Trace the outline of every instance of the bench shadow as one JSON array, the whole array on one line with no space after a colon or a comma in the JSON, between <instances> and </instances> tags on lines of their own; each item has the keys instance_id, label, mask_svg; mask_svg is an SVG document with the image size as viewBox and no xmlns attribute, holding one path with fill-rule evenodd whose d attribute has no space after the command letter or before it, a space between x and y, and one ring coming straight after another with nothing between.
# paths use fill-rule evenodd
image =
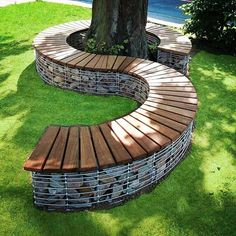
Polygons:
<instances>
[{"instance_id":1,"label":"bench shadow","mask_svg":"<svg viewBox=\"0 0 236 236\"><path fill-rule=\"evenodd\" d=\"M10 36L2 35L0 37L0 61L9 56L14 55L19 55L26 51L27 51L32 48L32 47L28 40L15 40L14 37Z\"/></svg>"},{"instance_id":2,"label":"bench shadow","mask_svg":"<svg viewBox=\"0 0 236 236\"><path fill-rule=\"evenodd\" d=\"M77 235L76 232L80 235L91 235L90 232L94 232L94 235L109 235L102 227L97 225L94 221L92 217L92 213L86 212L62 213L64 212L47 212L40 210L36 209L33 204L33 200L32 191L29 181L27 183L21 184L21 186L12 185L0 187L0 194L2 199L7 200L7 205L5 210L14 214L19 220L17 221L28 225L28 230L29 234L40 235L66 235L70 232L73 235ZM21 226L17 224L17 229L13 232L17 234L17 235L21 235Z\"/></svg>"}]
</instances>

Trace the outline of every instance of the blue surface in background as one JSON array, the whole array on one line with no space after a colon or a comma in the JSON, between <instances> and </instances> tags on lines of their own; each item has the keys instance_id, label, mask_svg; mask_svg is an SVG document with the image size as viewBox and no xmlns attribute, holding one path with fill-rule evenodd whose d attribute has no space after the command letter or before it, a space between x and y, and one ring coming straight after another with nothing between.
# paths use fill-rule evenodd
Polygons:
<instances>
[{"instance_id":1,"label":"blue surface in background","mask_svg":"<svg viewBox=\"0 0 236 236\"><path fill-rule=\"evenodd\" d=\"M154 18L161 20L167 21L175 23L179 23L182 24L186 18L186 17L179 8L184 2L180 0L149 0L149 3L148 16ZM87 3L92 3L92 0L77 0L79 1Z\"/></svg>"}]
</instances>

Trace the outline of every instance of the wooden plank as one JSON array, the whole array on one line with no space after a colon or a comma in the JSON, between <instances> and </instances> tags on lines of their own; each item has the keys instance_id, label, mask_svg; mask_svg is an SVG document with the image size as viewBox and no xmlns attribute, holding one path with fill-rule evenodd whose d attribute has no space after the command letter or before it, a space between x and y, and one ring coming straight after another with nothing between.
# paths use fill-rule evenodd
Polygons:
<instances>
[{"instance_id":1,"label":"wooden plank","mask_svg":"<svg viewBox=\"0 0 236 236\"><path fill-rule=\"evenodd\" d=\"M61 59L61 63L66 64L71 61L79 57L84 54L85 54L85 52L77 51L76 52L67 57L63 59Z\"/></svg>"},{"instance_id":2,"label":"wooden plank","mask_svg":"<svg viewBox=\"0 0 236 236\"><path fill-rule=\"evenodd\" d=\"M63 52L67 52L68 50L68 48L60 48L62 49L57 49L46 51L45 49L44 51L40 50L40 53L45 56L49 58L51 55L51 57L56 56L61 53Z\"/></svg>"},{"instance_id":3,"label":"wooden plank","mask_svg":"<svg viewBox=\"0 0 236 236\"><path fill-rule=\"evenodd\" d=\"M119 67L118 70L119 72L123 72L124 69L131 63L136 59L132 57L127 57Z\"/></svg>"},{"instance_id":4,"label":"wooden plank","mask_svg":"<svg viewBox=\"0 0 236 236\"><path fill-rule=\"evenodd\" d=\"M95 59L96 55L97 54L90 54L90 55L76 64L76 67L85 68L88 63L93 60L94 57Z\"/></svg>"},{"instance_id":5,"label":"wooden plank","mask_svg":"<svg viewBox=\"0 0 236 236\"><path fill-rule=\"evenodd\" d=\"M40 49L38 50L46 48L57 47L63 45L64 45L65 42L63 41L48 41L50 42L46 41L41 41L43 42L40 42L36 44L35 43L35 48Z\"/></svg>"},{"instance_id":6,"label":"wooden plank","mask_svg":"<svg viewBox=\"0 0 236 236\"><path fill-rule=\"evenodd\" d=\"M99 168L104 168L108 166L114 165L116 164L112 155L104 138L98 126L92 126L90 127L92 138L93 138L93 142L96 155L99 164Z\"/></svg>"},{"instance_id":7,"label":"wooden plank","mask_svg":"<svg viewBox=\"0 0 236 236\"><path fill-rule=\"evenodd\" d=\"M102 55L95 66L94 69L100 70L102 66L103 62L106 57L107 56Z\"/></svg>"},{"instance_id":8,"label":"wooden plank","mask_svg":"<svg viewBox=\"0 0 236 236\"><path fill-rule=\"evenodd\" d=\"M62 55L62 57L68 55L69 55L73 52L71 51L70 51L67 49L63 50L59 50L56 52L55 53L43 54L44 55L48 58L52 60L56 60L56 58L60 58Z\"/></svg>"},{"instance_id":9,"label":"wooden plank","mask_svg":"<svg viewBox=\"0 0 236 236\"><path fill-rule=\"evenodd\" d=\"M87 57L91 55L90 53L85 53L80 55L78 56L80 57L77 57L72 60L68 62L67 63L68 66L73 66L74 68L77 64L78 63L83 60L87 58Z\"/></svg>"},{"instance_id":10,"label":"wooden plank","mask_svg":"<svg viewBox=\"0 0 236 236\"><path fill-rule=\"evenodd\" d=\"M116 121L113 121L108 123L109 126L122 143L130 154L134 160L146 157L147 155L147 153L135 139L128 134Z\"/></svg>"},{"instance_id":11,"label":"wooden plank","mask_svg":"<svg viewBox=\"0 0 236 236\"><path fill-rule=\"evenodd\" d=\"M90 54L89 56L80 61L81 62L76 63L76 67L85 68L88 63L93 60L94 57L95 59L96 55L97 54Z\"/></svg>"},{"instance_id":12,"label":"wooden plank","mask_svg":"<svg viewBox=\"0 0 236 236\"><path fill-rule=\"evenodd\" d=\"M143 59L137 58L127 66L123 71L125 73L132 74L130 71L130 70L140 64L146 60Z\"/></svg>"},{"instance_id":13,"label":"wooden plank","mask_svg":"<svg viewBox=\"0 0 236 236\"><path fill-rule=\"evenodd\" d=\"M168 68L164 65L159 67L160 69L161 70L156 69L156 70L151 72L149 71L146 73L140 73L140 75L146 79L151 82L152 80L156 81L155 80L170 78L186 78L184 75L179 72L176 71L170 68Z\"/></svg>"},{"instance_id":14,"label":"wooden plank","mask_svg":"<svg viewBox=\"0 0 236 236\"><path fill-rule=\"evenodd\" d=\"M147 101L143 104L164 110L179 114L190 118L194 118L195 116L195 112L179 108L166 105L157 103L154 103L152 102Z\"/></svg>"},{"instance_id":15,"label":"wooden plank","mask_svg":"<svg viewBox=\"0 0 236 236\"><path fill-rule=\"evenodd\" d=\"M58 47L50 48L46 48L39 50L42 54L47 55L56 54L62 51L66 51L71 48L67 46L60 46Z\"/></svg>"},{"instance_id":16,"label":"wooden plank","mask_svg":"<svg viewBox=\"0 0 236 236\"><path fill-rule=\"evenodd\" d=\"M107 65L107 69L108 71L111 70L116 60L117 56L113 55L109 55L108 58Z\"/></svg>"},{"instance_id":17,"label":"wooden plank","mask_svg":"<svg viewBox=\"0 0 236 236\"><path fill-rule=\"evenodd\" d=\"M179 81L174 83L172 82L162 82L162 80L158 81L159 82L155 81L154 84L153 83L148 85L150 85L150 88L160 87L161 88L162 86L175 87L173 88L178 87L180 86L181 88L182 86L189 87L193 87L192 83L190 81L186 82L179 82Z\"/></svg>"},{"instance_id":18,"label":"wooden plank","mask_svg":"<svg viewBox=\"0 0 236 236\"><path fill-rule=\"evenodd\" d=\"M156 98L158 98L166 100L181 102L185 103L194 104L196 105L197 103L197 98L193 98L181 97L172 96L157 94L149 94L149 97Z\"/></svg>"},{"instance_id":19,"label":"wooden plank","mask_svg":"<svg viewBox=\"0 0 236 236\"><path fill-rule=\"evenodd\" d=\"M167 95L181 97L191 98L195 98L197 97L196 93L189 92L175 91L164 91L158 90L160 91L154 90L150 90L150 94L156 94Z\"/></svg>"},{"instance_id":20,"label":"wooden plank","mask_svg":"<svg viewBox=\"0 0 236 236\"><path fill-rule=\"evenodd\" d=\"M149 154L154 152L155 151L159 150L160 147L144 133L141 132L138 128L133 126L122 118L119 119L115 121L130 135L131 136L132 136L135 141L140 144L145 151Z\"/></svg>"},{"instance_id":21,"label":"wooden plank","mask_svg":"<svg viewBox=\"0 0 236 236\"><path fill-rule=\"evenodd\" d=\"M147 78L151 78L149 79L153 78L155 79L158 77L156 76L162 75L169 74L173 72L177 73L173 69L166 66L165 65L157 64L155 65L154 63L155 67L149 68L148 70L145 68L137 73L139 74L139 75L144 77L145 76Z\"/></svg>"},{"instance_id":22,"label":"wooden plank","mask_svg":"<svg viewBox=\"0 0 236 236\"><path fill-rule=\"evenodd\" d=\"M50 153L43 168L44 171L56 171L61 170L61 167L63 163L64 153L66 147L68 134L69 128L67 127L61 127L57 137Z\"/></svg>"},{"instance_id":23,"label":"wooden plank","mask_svg":"<svg viewBox=\"0 0 236 236\"><path fill-rule=\"evenodd\" d=\"M125 56L118 56L112 68L113 71L117 71L118 69L122 64L126 58Z\"/></svg>"},{"instance_id":24,"label":"wooden plank","mask_svg":"<svg viewBox=\"0 0 236 236\"><path fill-rule=\"evenodd\" d=\"M157 68L162 66L161 64L153 62L153 63L147 65L147 66L139 68L137 68L137 70L132 71L133 74L137 74L138 75L142 73L145 73L145 71L148 75L147 71L154 69L157 70Z\"/></svg>"},{"instance_id":25,"label":"wooden plank","mask_svg":"<svg viewBox=\"0 0 236 236\"><path fill-rule=\"evenodd\" d=\"M117 164L124 164L129 162L132 161L132 158L128 152L115 134L110 128L107 124L103 124L99 126L108 145L114 157Z\"/></svg>"},{"instance_id":26,"label":"wooden plank","mask_svg":"<svg viewBox=\"0 0 236 236\"><path fill-rule=\"evenodd\" d=\"M93 70L96 65L98 62L101 56L102 55L97 55L86 65L86 69Z\"/></svg>"},{"instance_id":27,"label":"wooden plank","mask_svg":"<svg viewBox=\"0 0 236 236\"><path fill-rule=\"evenodd\" d=\"M84 171L88 170L92 170L97 168L97 162L96 157L93 146L92 139L90 132L89 127L81 127L80 130L80 170Z\"/></svg>"},{"instance_id":28,"label":"wooden plank","mask_svg":"<svg viewBox=\"0 0 236 236\"><path fill-rule=\"evenodd\" d=\"M55 140L60 129L60 127L52 126L51 126L47 128L37 145L30 156L26 162L25 161L24 168L25 170L34 171L41 171L43 168L44 163L45 163L50 151L53 144Z\"/></svg>"},{"instance_id":29,"label":"wooden plank","mask_svg":"<svg viewBox=\"0 0 236 236\"><path fill-rule=\"evenodd\" d=\"M156 76L152 77L157 79L155 80L146 79L143 75L142 77L147 80L150 86L155 86L161 83L180 83L184 82L185 83L189 83L189 81L186 77L182 76L170 78L160 78L162 79L158 78L158 80Z\"/></svg>"},{"instance_id":30,"label":"wooden plank","mask_svg":"<svg viewBox=\"0 0 236 236\"><path fill-rule=\"evenodd\" d=\"M175 87L171 86L167 86L169 85L167 84L164 86L151 86L150 89L154 91L175 91L190 92L196 92L194 87L192 86L187 87L187 86L179 84L175 84L177 85Z\"/></svg>"},{"instance_id":31,"label":"wooden plank","mask_svg":"<svg viewBox=\"0 0 236 236\"><path fill-rule=\"evenodd\" d=\"M168 127L181 133L187 128L187 126L172 120L165 117L163 117L157 114L155 114L148 112L143 112L143 110L142 109L138 109L134 112L137 112L151 119L151 123L153 121L155 121Z\"/></svg>"},{"instance_id":32,"label":"wooden plank","mask_svg":"<svg viewBox=\"0 0 236 236\"><path fill-rule=\"evenodd\" d=\"M61 54L54 57L53 56L53 60L60 60L60 63L62 59L69 57L69 56L74 54L77 50L76 49L72 49L70 50L66 51L68 52L61 53Z\"/></svg>"},{"instance_id":33,"label":"wooden plank","mask_svg":"<svg viewBox=\"0 0 236 236\"><path fill-rule=\"evenodd\" d=\"M171 143L171 140L165 136L153 129L147 125L143 123L139 120L133 117L131 112L131 114L129 115L124 117L124 119L134 126L137 127L138 127L139 130L155 142L156 142L159 147L158 148L164 147L165 146Z\"/></svg>"},{"instance_id":34,"label":"wooden plank","mask_svg":"<svg viewBox=\"0 0 236 236\"><path fill-rule=\"evenodd\" d=\"M62 170L68 172L75 171L79 171L79 127L71 127L69 130L68 140L66 149L63 163L62 168Z\"/></svg>"},{"instance_id":35,"label":"wooden plank","mask_svg":"<svg viewBox=\"0 0 236 236\"><path fill-rule=\"evenodd\" d=\"M163 104L172 106L185 109L193 111L196 111L197 109L197 105L193 104L183 103L181 102L171 101L163 99L148 97L147 101Z\"/></svg>"},{"instance_id":36,"label":"wooden plank","mask_svg":"<svg viewBox=\"0 0 236 236\"><path fill-rule=\"evenodd\" d=\"M167 111L160 109L145 105L143 105L139 108L147 112L149 111L156 114L160 115L169 119L175 120L176 121L185 125L189 125L191 123L192 119L175 113Z\"/></svg>"},{"instance_id":37,"label":"wooden plank","mask_svg":"<svg viewBox=\"0 0 236 236\"><path fill-rule=\"evenodd\" d=\"M106 71L107 69L106 70L107 67L108 57L109 56L105 55L101 66L100 69L101 70Z\"/></svg>"},{"instance_id":38,"label":"wooden plank","mask_svg":"<svg viewBox=\"0 0 236 236\"><path fill-rule=\"evenodd\" d=\"M173 129L168 127L167 126L160 123L156 121L154 121L148 117L142 115L142 114L135 112L133 112L132 115L134 117L147 125L156 130L165 136L173 141L177 139L180 135L180 133Z\"/></svg>"},{"instance_id":39,"label":"wooden plank","mask_svg":"<svg viewBox=\"0 0 236 236\"><path fill-rule=\"evenodd\" d=\"M146 60L144 61L140 64L139 64L134 67L129 71L131 75L133 72L134 74L134 72L149 66L154 63L151 61Z\"/></svg>"}]
</instances>

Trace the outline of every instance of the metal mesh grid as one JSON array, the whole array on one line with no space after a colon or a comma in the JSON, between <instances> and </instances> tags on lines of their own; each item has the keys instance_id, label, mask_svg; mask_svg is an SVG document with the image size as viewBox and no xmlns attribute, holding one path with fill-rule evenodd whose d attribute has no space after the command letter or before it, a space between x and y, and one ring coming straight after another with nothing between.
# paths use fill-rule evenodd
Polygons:
<instances>
[{"instance_id":1,"label":"metal mesh grid","mask_svg":"<svg viewBox=\"0 0 236 236\"><path fill-rule=\"evenodd\" d=\"M178 139L174 142L160 151L144 159L132 162L132 163L90 172L70 173L47 173L32 172L34 201L35 205L50 210L71 210L93 208L104 206L111 206L122 202L131 196L145 189L149 186L156 183L171 171L183 157L191 141L192 123L191 123Z\"/></svg>"},{"instance_id":2,"label":"metal mesh grid","mask_svg":"<svg viewBox=\"0 0 236 236\"><path fill-rule=\"evenodd\" d=\"M183 55L171 52L169 52L158 49L157 52L157 61L168 66L173 68L179 71L185 75L186 75L188 71L188 67L190 59L190 56L188 55Z\"/></svg>"},{"instance_id":3,"label":"metal mesh grid","mask_svg":"<svg viewBox=\"0 0 236 236\"><path fill-rule=\"evenodd\" d=\"M42 56L36 52L36 66L37 70L41 77L46 83L63 88L73 90L79 92L102 95L119 95L128 97L142 103L147 99L149 88L148 84L143 79L135 77L125 74L109 72L99 72L84 70L76 68L71 68L64 65L61 65L51 61L46 57Z\"/></svg>"}]
</instances>

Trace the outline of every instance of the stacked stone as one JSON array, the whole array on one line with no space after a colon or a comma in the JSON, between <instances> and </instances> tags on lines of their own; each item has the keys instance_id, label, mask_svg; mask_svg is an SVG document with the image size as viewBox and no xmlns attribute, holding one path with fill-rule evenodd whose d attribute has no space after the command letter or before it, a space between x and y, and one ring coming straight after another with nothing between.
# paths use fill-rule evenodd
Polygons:
<instances>
[{"instance_id":1,"label":"stacked stone","mask_svg":"<svg viewBox=\"0 0 236 236\"><path fill-rule=\"evenodd\" d=\"M145 101L148 95L149 88L147 84L143 79L135 77L125 74L109 72L99 72L84 70L76 68L71 68L51 61L45 57L37 53L36 58L36 62L37 70L44 81L49 84L63 88L85 93L104 95L119 95L128 97L135 100L141 104Z\"/></svg>"},{"instance_id":2,"label":"stacked stone","mask_svg":"<svg viewBox=\"0 0 236 236\"><path fill-rule=\"evenodd\" d=\"M185 132L174 142L159 152L154 154L147 158L132 162L134 163L89 172L71 173L42 173L36 172L32 173L34 193L35 206L46 208L50 210L68 210L108 206L112 206L115 204L121 203L127 198L143 190L149 186L159 181L171 171L183 157L189 145L191 137L192 123Z\"/></svg>"},{"instance_id":3,"label":"stacked stone","mask_svg":"<svg viewBox=\"0 0 236 236\"><path fill-rule=\"evenodd\" d=\"M187 74L189 61L190 61L190 56L188 55L183 55L171 52L169 52L158 49L157 52L157 62L161 62L160 63L168 66L175 69L180 72L184 74L185 75Z\"/></svg>"}]
</instances>

